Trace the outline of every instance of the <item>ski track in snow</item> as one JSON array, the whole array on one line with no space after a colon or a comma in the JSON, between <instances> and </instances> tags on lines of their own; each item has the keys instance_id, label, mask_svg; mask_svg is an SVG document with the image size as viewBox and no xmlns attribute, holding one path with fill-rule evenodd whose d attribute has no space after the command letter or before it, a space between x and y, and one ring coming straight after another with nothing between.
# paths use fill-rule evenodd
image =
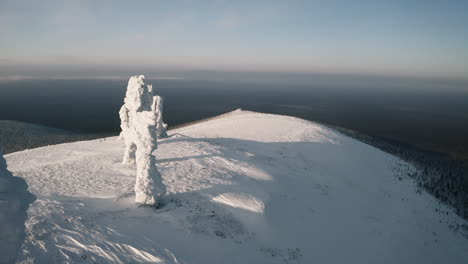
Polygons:
<instances>
[{"instance_id":1,"label":"ski track in snow","mask_svg":"<svg viewBox=\"0 0 468 264\"><path fill-rule=\"evenodd\" d=\"M6 156L10 170L27 181L30 190L38 199L28 211L26 226L27 237L17 263L468 263L468 235L465 222L425 192L417 193L415 183L405 175L412 167L392 156L312 122L290 117L241 111L236 111L219 119L208 121L171 131L169 137L159 141L156 155L159 169L168 193L160 209L135 207L134 200L135 169L121 164L123 145L116 137L56 145L13 153Z\"/></svg>"}]
</instances>

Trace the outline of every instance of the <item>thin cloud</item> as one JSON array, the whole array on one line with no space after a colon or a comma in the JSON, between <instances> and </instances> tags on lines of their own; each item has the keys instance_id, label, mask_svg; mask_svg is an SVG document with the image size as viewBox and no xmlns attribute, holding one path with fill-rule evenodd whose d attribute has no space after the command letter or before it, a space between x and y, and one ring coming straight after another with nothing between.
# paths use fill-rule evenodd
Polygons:
<instances>
[{"instance_id":1,"label":"thin cloud","mask_svg":"<svg viewBox=\"0 0 468 264\"><path fill-rule=\"evenodd\" d=\"M241 18L239 15L233 14L225 14L218 19L217 23L217 27L223 29L234 29L238 28L241 24L242 19Z\"/></svg>"}]
</instances>

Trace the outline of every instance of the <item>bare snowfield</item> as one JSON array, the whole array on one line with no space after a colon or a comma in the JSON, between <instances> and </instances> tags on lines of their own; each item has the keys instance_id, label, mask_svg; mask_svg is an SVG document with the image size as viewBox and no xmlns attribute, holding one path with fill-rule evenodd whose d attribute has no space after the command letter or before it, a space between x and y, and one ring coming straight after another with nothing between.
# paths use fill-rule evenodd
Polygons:
<instances>
[{"instance_id":1,"label":"bare snowfield","mask_svg":"<svg viewBox=\"0 0 468 264\"><path fill-rule=\"evenodd\" d=\"M18 152L6 155L9 170L16 176L23 177L37 199L30 207L26 224L26 238L16 263L290 263L468 263L468 242L467 223L427 193L417 191L417 186L407 175L413 168L395 157L315 123L291 117L240 111L219 118L169 131L169 137L159 141L157 151L158 167L168 191L163 208L135 207L134 200L135 169L122 165L123 144L116 137L56 145Z\"/></svg>"}]
</instances>

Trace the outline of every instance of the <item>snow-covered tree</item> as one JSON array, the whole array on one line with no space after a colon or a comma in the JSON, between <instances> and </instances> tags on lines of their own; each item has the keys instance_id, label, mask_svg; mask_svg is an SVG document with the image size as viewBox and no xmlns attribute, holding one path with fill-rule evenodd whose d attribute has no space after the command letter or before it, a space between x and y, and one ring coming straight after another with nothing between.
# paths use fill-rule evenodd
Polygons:
<instances>
[{"instance_id":1,"label":"snow-covered tree","mask_svg":"<svg viewBox=\"0 0 468 264\"><path fill-rule=\"evenodd\" d=\"M125 100L123 105L119 113L121 120L121 125L122 131L120 137L125 141L125 147L123 163L130 164L136 164L137 170L136 184L135 185L136 203L144 205L158 206L159 199L165 192L165 186L163 185L161 176L158 171L156 165L156 157L152 154L157 148L157 120L159 114L157 110L157 97L153 95L152 85L145 86L144 75L130 77L128 85Z\"/></svg>"},{"instance_id":2,"label":"snow-covered tree","mask_svg":"<svg viewBox=\"0 0 468 264\"><path fill-rule=\"evenodd\" d=\"M156 114L157 114L156 118L156 122L157 134L158 138L162 138L167 136L167 131L166 133L167 127L167 123L166 125L163 121L163 97L159 96L155 96L155 104L154 108L156 109Z\"/></svg>"},{"instance_id":3,"label":"snow-covered tree","mask_svg":"<svg viewBox=\"0 0 468 264\"><path fill-rule=\"evenodd\" d=\"M0 263L13 263L19 250L25 235L24 232L24 223L27 217L26 212L29 204L33 202L35 198L27 189L28 187L25 181L21 178L13 176L7 169L6 162L3 156L3 150L0 148L0 249L3 249L0 253Z\"/></svg>"},{"instance_id":4,"label":"snow-covered tree","mask_svg":"<svg viewBox=\"0 0 468 264\"><path fill-rule=\"evenodd\" d=\"M163 121L163 97L160 96L155 94L152 85L147 85L149 93L151 93L154 95L152 109L155 109L154 110L156 114L156 124L157 134L158 138L162 138L167 136L167 131L166 133L167 127L167 123L166 125Z\"/></svg>"},{"instance_id":5,"label":"snow-covered tree","mask_svg":"<svg viewBox=\"0 0 468 264\"><path fill-rule=\"evenodd\" d=\"M135 131L136 138L135 142L136 148L136 156L137 174L135 188L136 197L135 199L136 203L146 205L152 205L157 206L159 202L158 198L165 193L165 187L162 182L162 178L157 169L156 164L156 157L152 154L157 148L157 131L154 124L155 112L146 111L144 112L137 112L136 118L138 125Z\"/></svg>"}]
</instances>

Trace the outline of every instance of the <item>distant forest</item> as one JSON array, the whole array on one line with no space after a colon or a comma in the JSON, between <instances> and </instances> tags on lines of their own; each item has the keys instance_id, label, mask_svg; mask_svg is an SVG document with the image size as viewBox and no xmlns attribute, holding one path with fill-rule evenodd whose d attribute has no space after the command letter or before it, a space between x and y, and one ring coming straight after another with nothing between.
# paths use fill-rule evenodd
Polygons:
<instances>
[{"instance_id":1,"label":"distant forest","mask_svg":"<svg viewBox=\"0 0 468 264\"><path fill-rule=\"evenodd\" d=\"M346 135L373 146L398 157L414 166L417 170L407 175L414 179L417 183L419 188L423 189L432 194L443 203L452 207L459 216L468 220L468 167L465 161L455 159L446 154L428 151L419 149L411 145L388 139L368 136L351 130L337 127L332 128Z\"/></svg>"}]
</instances>

